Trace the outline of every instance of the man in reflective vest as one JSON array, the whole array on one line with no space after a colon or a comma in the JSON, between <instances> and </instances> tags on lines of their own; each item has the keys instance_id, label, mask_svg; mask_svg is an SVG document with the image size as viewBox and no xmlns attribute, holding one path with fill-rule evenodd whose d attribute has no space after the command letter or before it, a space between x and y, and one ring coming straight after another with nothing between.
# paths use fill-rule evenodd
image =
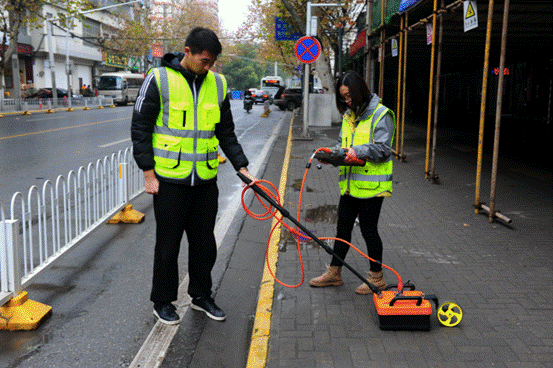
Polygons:
<instances>
[{"instance_id":1,"label":"man in reflective vest","mask_svg":"<svg viewBox=\"0 0 553 368\"><path fill-rule=\"evenodd\" d=\"M214 320L223 321L227 315L217 306L211 296L212 279L210 275L218 253L214 233L218 205L217 168L219 164L218 151L219 145L236 170L253 179L247 170L248 162L234 131L234 124L227 95L227 84L224 76L210 70L222 50L217 34L209 29L198 27L192 30L185 41L184 53L167 54L162 58L161 67L150 70L142 86L133 111L131 133L133 144L133 154L138 166L144 171L146 192L152 194L156 221L156 238L152 289L150 298L154 305L154 315L163 323L176 324L181 321L172 302L177 301L178 281L178 257L182 236L186 231L189 248L188 269L189 277L188 293L192 298L191 308L201 311Z\"/></svg>"}]
</instances>

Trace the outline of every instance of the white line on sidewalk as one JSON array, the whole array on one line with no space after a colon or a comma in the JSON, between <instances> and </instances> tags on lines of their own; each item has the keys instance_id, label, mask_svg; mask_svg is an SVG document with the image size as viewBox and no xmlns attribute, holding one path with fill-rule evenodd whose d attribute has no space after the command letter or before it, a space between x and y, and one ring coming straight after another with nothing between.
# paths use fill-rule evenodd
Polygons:
<instances>
[{"instance_id":1,"label":"white line on sidewalk","mask_svg":"<svg viewBox=\"0 0 553 368\"><path fill-rule=\"evenodd\" d=\"M179 325L167 325L157 321L137 354L128 368L155 368L160 366L164 359L171 342L177 332ZM241 187L240 190L236 191L230 201L222 215L219 218L215 227L215 235L218 249L237 212L241 209ZM268 155L281 129L284 119L284 115L273 131L256 160L249 170L252 175L257 178L258 174ZM190 305L191 299L187 292L190 275L186 274L183 282L179 285L178 296L177 309L180 316L184 316L188 310ZM247 200L252 197L249 191Z\"/></svg>"}]
</instances>

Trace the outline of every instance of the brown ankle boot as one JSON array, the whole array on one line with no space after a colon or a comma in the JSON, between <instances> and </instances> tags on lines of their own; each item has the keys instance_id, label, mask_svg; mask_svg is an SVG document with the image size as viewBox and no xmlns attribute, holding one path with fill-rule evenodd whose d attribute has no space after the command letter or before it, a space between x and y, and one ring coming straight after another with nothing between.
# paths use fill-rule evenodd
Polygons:
<instances>
[{"instance_id":1,"label":"brown ankle boot","mask_svg":"<svg viewBox=\"0 0 553 368\"><path fill-rule=\"evenodd\" d=\"M381 271L377 272L369 271L368 274L367 281L372 284L379 288L381 290L383 290L386 286L385 282L383 278L383 272ZM365 295L370 294L373 292L372 291L366 283L363 283L357 288L355 292L358 294Z\"/></svg>"},{"instance_id":2,"label":"brown ankle boot","mask_svg":"<svg viewBox=\"0 0 553 368\"><path fill-rule=\"evenodd\" d=\"M338 286L343 284L343 281L341 277L341 266L327 266L327 271L320 276L312 279L309 282L311 286L315 287Z\"/></svg>"}]
</instances>

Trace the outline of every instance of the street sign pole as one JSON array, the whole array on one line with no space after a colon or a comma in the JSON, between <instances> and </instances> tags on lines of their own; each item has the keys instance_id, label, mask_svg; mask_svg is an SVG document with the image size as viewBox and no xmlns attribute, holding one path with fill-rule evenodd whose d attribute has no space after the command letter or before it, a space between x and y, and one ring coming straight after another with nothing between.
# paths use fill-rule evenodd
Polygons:
<instances>
[{"instance_id":1,"label":"street sign pole","mask_svg":"<svg viewBox=\"0 0 553 368\"><path fill-rule=\"evenodd\" d=\"M309 63L305 63L304 75L303 98L303 138L309 138L308 132L309 96L309 86L310 68ZM312 4L310 0L307 2L306 17L306 36L312 36L311 21L311 7L339 7L343 5L342 3L332 3Z\"/></svg>"},{"instance_id":2,"label":"street sign pole","mask_svg":"<svg viewBox=\"0 0 553 368\"><path fill-rule=\"evenodd\" d=\"M308 129L308 118L309 96L309 84L310 64L305 62L304 73L303 96L303 129L302 138L309 138ZM310 0L307 4L306 25L306 36L311 36L311 4Z\"/></svg>"}]
</instances>

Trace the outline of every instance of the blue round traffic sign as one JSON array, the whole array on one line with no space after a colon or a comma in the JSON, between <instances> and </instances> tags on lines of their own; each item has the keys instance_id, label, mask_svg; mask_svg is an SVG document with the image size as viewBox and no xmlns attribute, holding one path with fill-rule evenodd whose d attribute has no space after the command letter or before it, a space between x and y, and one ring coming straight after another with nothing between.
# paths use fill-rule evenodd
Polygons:
<instances>
[{"instance_id":1,"label":"blue round traffic sign","mask_svg":"<svg viewBox=\"0 0 553 368\"><path fill-rule=\"evenodd\" d=\"M321 50L321 46L319 42L315 38L308 36L304 36L297 41L294 49L296 55L300 62L307 63L311 63L315 61L320 56Z\"/></svg>"}]
</instances>

